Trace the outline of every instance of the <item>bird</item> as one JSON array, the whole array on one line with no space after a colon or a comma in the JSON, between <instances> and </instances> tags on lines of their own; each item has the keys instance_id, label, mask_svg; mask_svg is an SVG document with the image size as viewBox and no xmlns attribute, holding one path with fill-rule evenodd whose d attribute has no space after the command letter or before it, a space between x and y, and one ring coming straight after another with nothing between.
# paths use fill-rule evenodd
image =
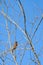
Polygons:
<instances>
[{"instance_id":1,"label":"bird","mask_svg":"<svg viewBox=\"0 0 43 65\"><path fill-rule=\"evenodd\" d=\"M18 44L17 40L16 42L15 40L14 45L12 51L12 52L17 48Z\"/></svg>"}]
</instances>

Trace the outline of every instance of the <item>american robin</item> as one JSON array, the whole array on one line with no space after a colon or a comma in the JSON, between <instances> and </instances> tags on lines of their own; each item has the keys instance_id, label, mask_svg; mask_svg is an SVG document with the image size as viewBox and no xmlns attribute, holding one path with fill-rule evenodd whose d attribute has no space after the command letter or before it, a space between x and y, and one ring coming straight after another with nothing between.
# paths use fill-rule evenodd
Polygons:
<instances>
[{"instance_id":1,"label":"american robin","mask_svg":"<svg viewBox=\"0 0 43 65\"><path fill-rule=\"evenodd\" d=\"M14 48L13 46L12 53L14 49L15 50L17 48L18 44L17 40L14 44Z\"/></svg>"}]
</instances>

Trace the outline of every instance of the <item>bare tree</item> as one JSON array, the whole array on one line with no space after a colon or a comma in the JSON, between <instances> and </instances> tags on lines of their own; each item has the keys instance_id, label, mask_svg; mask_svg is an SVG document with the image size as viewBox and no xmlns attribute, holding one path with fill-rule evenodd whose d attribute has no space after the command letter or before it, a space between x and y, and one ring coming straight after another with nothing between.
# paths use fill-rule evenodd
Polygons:
<instances>
[{"instance_id":1,"label":"bare tree","mask_svg":"<svg viewBox=\"0 0 43 65\"><path fill-rule=\"evenodd\" d=\"M2 51L0 48L0 58L2 62L0 64L5 65L7 65L5 64L11 61L11 64L13 65L13 63L16 65L23 65L23 64L26 60L28 65L32 65L32 61L34 64L35 65L36 64L37 65L41 65L41 62L39 58L40 54L40 53L37 54L34 43L33 42L33 38L34 38L36 33L39 28L39 27L43 20L43 16L42 16L37 25L35 28L33 27L35 26L37 18L38 20L38 15L34 20L34 22L29 23L33 26L32 27L29 33L28 32L27 28L28 29L27 25L28 26L27 24L26 11L25 11L23 3L24 1L19 0L15 0L11 1L10 0L6 1L7 0L1 0L0 3L0 26L2 29L3 30L0 29L0 46L2 46L1 49L2 47ZM29 57L28 59L27 59L23 57L26 55ZM32 29L33 31L34 32L33 33L31 36L32 31ZM34 2L35 8L36 6ZM36 40L35 43L37 43ZM26 53L28 51L27 55ZM39 8L38 6L37 8ZM34 30L33 29L33 28L35 29ZM8 54L8 58L7 56ZM32 57L33 55L33 59ZM24 62L23 60L24 58Z\"/></svg>"}]
</instances>

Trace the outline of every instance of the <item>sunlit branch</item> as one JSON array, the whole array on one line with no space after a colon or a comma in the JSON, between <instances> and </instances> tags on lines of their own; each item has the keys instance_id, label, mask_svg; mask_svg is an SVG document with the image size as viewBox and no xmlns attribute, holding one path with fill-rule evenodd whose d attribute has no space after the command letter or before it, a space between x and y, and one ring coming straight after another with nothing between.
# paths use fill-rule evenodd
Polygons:
<instances>
[{"instance_id":1,"label":"sunlit branch","mask_svg":"<svg viewBox=\"0 0 43 65\"><path fill-rule=\"evenodd\" d=\"M6 19L6 29L8 33L8 39L10 46L10 48L12 48L11 41L10 32L8 26L8 19ZM16 61L15 57L12 53L12 50L11 52L12 56L16 64L17 65L18 65ZM4 4L6 5L7 11L7 15L8 13L8 8L5 1L4 0Z\"/></svg>"}]
</instances>

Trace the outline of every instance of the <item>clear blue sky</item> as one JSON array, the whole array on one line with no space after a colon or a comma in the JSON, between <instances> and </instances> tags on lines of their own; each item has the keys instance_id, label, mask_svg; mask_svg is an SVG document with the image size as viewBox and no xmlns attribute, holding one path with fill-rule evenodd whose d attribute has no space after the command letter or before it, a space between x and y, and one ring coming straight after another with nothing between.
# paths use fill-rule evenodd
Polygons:
<instances>
[{"instance_id":1,"label":"clear blue sky","mask_svg":"<svg viewBox=\"0 0 43 65\"><path fill-rule=\"evenodd\" d=\"M26 27L28 28L26 28L28 33L32 39L32 36L35 30L43 15L43 0L21 0L21 2L23 6L25 12L26 18ZM23 16L19 7L18 6L18 1L14 0L11 0L7 1L9 0L5 0L8 7L8 11L7 13L7 8L4 2L4 0L0 0L0 4L1 2L0 7L0 11L4 10L3 11L13 20L16 21L17 24L23 29L24 29ZM42 21L36 33L35 34L35 35L32 40L32 42L34 46L35 50L37 54L37 55L40 54L39 57L38 55L41 65L43 65L43 50L42 46L43 48L43 21ZM4 18L4 16L0 14L0 53L1 53L5 50L6 50L10 48L8 37L8 33L6 29L6 18ZM23 48L22 47L24 48L26 43L27 43L27 39L26 41L25 37L21 31L17 28L15 32L15 26L13 24L12 25L8 19L8 26L10 33L11 42L12 46L13 46L15 39L15 34L16 36L16 40L18 41L18 45L21 45L19 46L21 47L18 46L18 48ZM34 59L34 55L32 51L30 50L25 50L25 52L21 65L29 65L30 62L30 65L35 65L35 64L32 60L31 62L31 58ZM0 57L4 58L5 62L5 65L16 65L14 62L14 61L11 54L9 53L3 57L2 56L1 54ZM17 60L15 60L19 63L17 64L20 65L20 54L24 53L24 50L16 50L15 55L17 56ZM29 45L25 46L29 48L31 46ZM0 58L0 63L2 63L2 61ZM12 7L13 5L14 9L13 11ZM8 60L9 57L11 60ZM10 3L8 2L10 1ZM33 23L34 25L32 25ZM7 45L7 49L6 48ZM42 48L42 50L40 49ZM35 21L35 24L34 23ZM22 45L23 43L23 46Z\"/></svg>"}]
</instances>

